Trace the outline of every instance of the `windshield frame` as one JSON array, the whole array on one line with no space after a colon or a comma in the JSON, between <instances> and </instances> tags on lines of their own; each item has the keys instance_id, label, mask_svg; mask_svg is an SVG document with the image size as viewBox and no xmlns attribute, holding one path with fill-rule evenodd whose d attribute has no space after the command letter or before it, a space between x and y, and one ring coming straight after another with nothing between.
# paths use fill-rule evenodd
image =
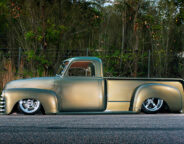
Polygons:
<instances>
[{"instance_id":1,"label":"windshield frame","mask_svg":"<svg viewBox=\"0 0 184 144\"><path fill-rule=\"evenodd\" d=\"M57 76L61 76L61 78L64 74L70 62L69 60L64 60L60 66L58 67L63 69L60 70L62 71L57 72L59 73L55 75ZM66 63L66 64L65 65L65 63Z\"/></svg>"}]
</instances>

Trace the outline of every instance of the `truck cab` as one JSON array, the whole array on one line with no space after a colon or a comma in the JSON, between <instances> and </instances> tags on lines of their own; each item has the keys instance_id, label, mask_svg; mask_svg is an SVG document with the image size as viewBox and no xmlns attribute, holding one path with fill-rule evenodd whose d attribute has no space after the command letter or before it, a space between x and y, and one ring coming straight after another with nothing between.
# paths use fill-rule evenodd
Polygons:
<instances>
[{"instance_id":1,"label":"truck cab","mask_svg":"<svg viewBox=\"0 0 184 144\"><path fill-rule=\"evenodd\" d=\"M57 86L58 85L60 85L60 88L58 92L57 92L59 96L59 101L61 101L59 108L60 111L101 111L105 110L106 106L106 96L104 92L104 85L105 85L103 77L102 62L99 58L93 57L79 57L75 58L72 58L64 61L65 65L65 66L60 76L62 80L58 80Z\"/></svg>"}]
</instances>

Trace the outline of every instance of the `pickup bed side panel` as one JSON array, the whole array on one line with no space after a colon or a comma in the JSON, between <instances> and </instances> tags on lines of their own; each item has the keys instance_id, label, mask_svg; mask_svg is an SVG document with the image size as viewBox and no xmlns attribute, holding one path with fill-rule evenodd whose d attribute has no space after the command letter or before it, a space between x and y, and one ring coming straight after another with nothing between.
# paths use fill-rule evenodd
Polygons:
<instances>
[{"instance_id":1,"label":"pickup bed side panel","mask_svg":"<svg viewBox=\"0 0 184 144\"><path fill-rule=\"evenodd\" d=\"M134 101L136 90L142 85L151 84L155 85L154 84L161 88L158 92L157 90L159 89L152 89L153 87L146 91L149 91L150 93L148 95L153 97L158 97L163 98L163 96L167 97L169 99L165 99L163 100L168 100L168 104L171 111L177 111L181 110L182 106L183 91L183 87L181 83L178 81L166 81L149 80L145 80L121 79L114 79L110 78L112 79L106 79L107 83L107 99L108 97L107 106L107 111L135 111L135 109L133 109L135 103L131 102ZM171 89L175 92L171 93L174 95L169 94L169 90L167 91L166 89ZM139 101L139 110L143 102L142 100L140 103ZM143 94L137 94L136 98L137 97L141 96ZM153 95L153 91L156 91L155 93L157 95ZM137 108L136 107L136 112L138 112ZM168 85L166 86L162 87L164 86L162 85ZM158 83L159 84L161 85L158 86ZM147 88L143 89L146 90L146 89ZM171 102L172 100L173 102L173 103ZM162 92L164 91L165 93Z\"/></svg>"},{"instance_id":2,"label":"pickup bed side panel","mask_svg":"<svg viewBox=\"0 0 184 144\"><path fill-rule=\"evenodd\" d=\"M6 110L6 114L10 114L13 108L18 101L23 99L32 98L40 101L44 109L46 114L53 114L58 112L58 107L57 98L55 92L54 92L50 90L37 89L29 88L14 88L10 89L7 89L5 92Z\"/></svg>"},{"instance_id":3,"label":"pickup bed side panel","mask_svg":"<svg viewBox=\"0 0 184 144\"><path fill-rule=\"evenodd\" d=\"M139 85L142 83L140 82L135 82L137 81L132 82L128 80L124 81L125 80L107 80L107 107L106 111L129 111L130 104L131 98L133 94L133 90Z\"/></svg>"}]
</instances>

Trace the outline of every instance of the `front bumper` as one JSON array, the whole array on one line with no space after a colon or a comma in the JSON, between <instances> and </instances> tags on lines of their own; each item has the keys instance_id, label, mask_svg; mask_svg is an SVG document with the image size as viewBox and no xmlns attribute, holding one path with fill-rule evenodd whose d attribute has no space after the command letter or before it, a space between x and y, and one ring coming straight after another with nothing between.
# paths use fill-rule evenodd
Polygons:
<instances>
[{"instance_id":1,"label":"front bumper","mask_svg":"<svg viewBox=\"0 0 184 144\"><path fill-rule=\"evenodd\" d=\"M6 106L5 97L0 96L0 115L1 115L5 114L6 110L6 108L5 110Z\"/></svg>"}]
</instances>

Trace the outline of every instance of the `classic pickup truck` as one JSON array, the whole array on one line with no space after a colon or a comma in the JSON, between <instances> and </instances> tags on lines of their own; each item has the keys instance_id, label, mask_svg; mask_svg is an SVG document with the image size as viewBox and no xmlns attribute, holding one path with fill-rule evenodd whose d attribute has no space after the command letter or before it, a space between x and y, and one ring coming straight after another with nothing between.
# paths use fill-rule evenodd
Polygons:
<instances>
[{"instance_id":1,"label":"classic pickup truck","mask_svg":"<svg viewBox=\"0 0 184 144\"><path fill-rule=\"evenodd\" d=\"M64 61L61 66L62 70L54 77L44 77L27 79L15 80L7 83L1 94L0 101L0 110L1 114L10 114L14 111L18 111L25 114L35 114L41 111L46 114L54 114L79 113L77 114L86 113L136 113L142 112L147 113L155 113L160 111L164 108L166 108L171 112L182 112L184 108L183 79L159 78L148 79L144 78L121 78L113 77L115 78L103 77L103 68L101 59L94 57L73 57L75 58L70 58Z\"/></svg>"}]
</instances>

